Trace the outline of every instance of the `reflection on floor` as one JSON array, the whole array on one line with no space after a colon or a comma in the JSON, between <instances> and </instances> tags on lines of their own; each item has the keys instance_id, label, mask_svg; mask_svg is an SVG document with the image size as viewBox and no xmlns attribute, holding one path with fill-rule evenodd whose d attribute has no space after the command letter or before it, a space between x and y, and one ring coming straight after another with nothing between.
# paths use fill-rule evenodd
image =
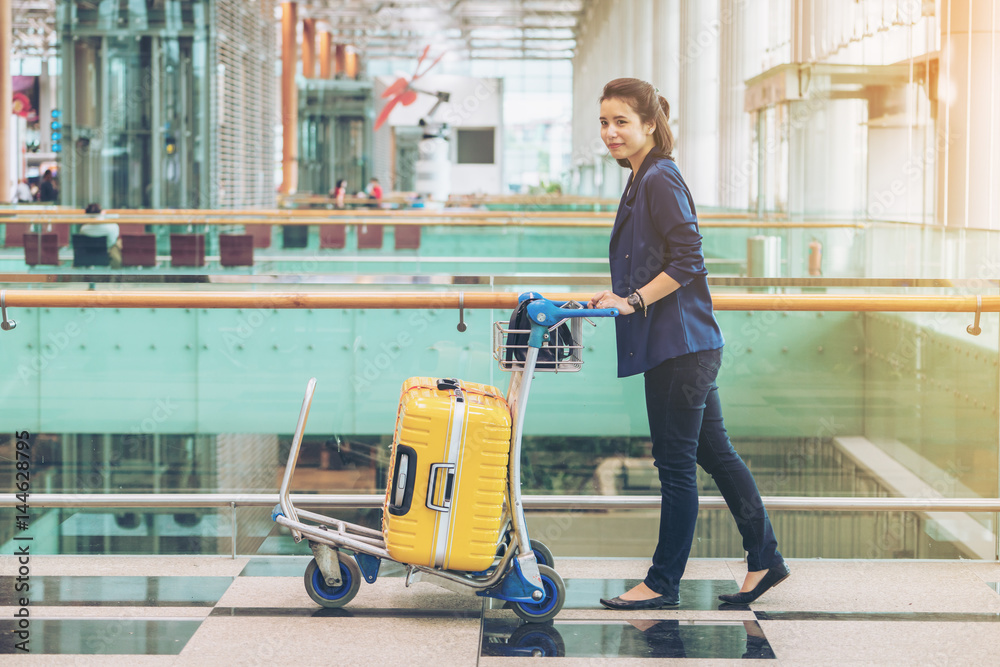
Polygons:
<instances>
[{"instance_id":1,"label":"reflection on floor","mask_svg":"<svg viewBox=\"0 0 1000 667\"><path fill-rule=\"evenodd\" d=\"M715 621L664 619L645 619L594 621L554 621L544 625L524 624L516 619L486 618L483 627L482 656L509 656L599 658L642 658L771 659L775 657L757 621Z\"/></svg>"},{"instance_id":2,"label":"reflection on floor","mask_svg":"<svg viewBox=\"0 0 1000 667\"><path fill-rule=\"evenodd\" d=\"M632 559L556 559L567 585L565 609L549 624L526 624L502 606L421 583L407 589L400 566L386 566L375 585L366 585L345 609L321 609L308 598L301 578L309 557L32 557L28 591L19 590L19 565L13 557L2 556L0 560L0 663L17 659L26 664L162 665L245 664L366 665L370 664L517 665L519 656L562 657L558 664L651 664L649 658L700 659L716 662L756 659L765 664L994 664L1000 634L1000 563L967 561L791 561L794 577L751 606L722 605L716 595L737 590L746 568L739 560L692 560L681 586L681 605L674 609L625 613L602 609L597 599L617 595L640 580L648 563ZM27 634L29 654L17 647ZM23 601L29 599L26 631Z\"/></svg>"}]
</instances>

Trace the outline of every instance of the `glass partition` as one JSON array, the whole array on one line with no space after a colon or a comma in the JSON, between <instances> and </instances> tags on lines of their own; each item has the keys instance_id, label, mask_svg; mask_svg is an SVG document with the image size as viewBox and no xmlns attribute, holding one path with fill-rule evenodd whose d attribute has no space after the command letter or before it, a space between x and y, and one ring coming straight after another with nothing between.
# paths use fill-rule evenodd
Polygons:
<instances>
[{"instance_id":1,"label":"glass partition","mask_svg":"<svg viewBox=\"0 0 1000 667\"><path fill-rule=\"evenodd\" d=\"M509 319L510 312L466 309L462 334L455 309L262 309L7 308L18 328L0 334L0 414L3 488L14 488L14 432L32 433L31 493L107 494L112 493L276 493L307 379L315 376L319 383L293 488L299 493L382 494L400 384L412 375L455 377L506 387L509 378L492 359L491 325ZM974 314L739 311L716 311L728 344L719 381L729 433L767 496L957 498L997 498L1000 394L997 313L983 313L980 337L966 333ZM522 482L525 493L587 496L656 495L657 481L651 459L640 377L616 379L613 323L584 326L584 367L579 374L538 374L526 419ZM270 520L268 507L231 509L107 508L32 510L38 553L231 553L235 527L237 553L305 553ZM997 528L994 514L772 510L783 552L790 557L916 558L996 558ZM655 540L656 510L581 509L529 512L530 527L560 555L648 555ZM591 293L606 283L582 277L478 275L440 284L409 284L406 291L544 291ZM873 286L829 280L829 286L776 284L764 289L796 293L888 294L997 294L997 286L957 281L950 287L927 287L935 282L873 281ZM726 510L706 510L701 513L693 554L697 557L740 557L740 541ZM398 281L348 285L300 275L310 289L398 291ZM717 278L716 295L760 290L758 281ZM277 286L267 280L220 286L227 290L300 289L303 285ZM378 509L334 514L378 528ZM12 539L15 509L2 509L0 544ZM87 283L95 290L151 289L150 285ZM705 497L719 494L710 478L701 475L698 488ZM190 284L184 289L215 290L220 285ZM33 289L77 288L71 283Z\"/></svg>"}]
</instances>

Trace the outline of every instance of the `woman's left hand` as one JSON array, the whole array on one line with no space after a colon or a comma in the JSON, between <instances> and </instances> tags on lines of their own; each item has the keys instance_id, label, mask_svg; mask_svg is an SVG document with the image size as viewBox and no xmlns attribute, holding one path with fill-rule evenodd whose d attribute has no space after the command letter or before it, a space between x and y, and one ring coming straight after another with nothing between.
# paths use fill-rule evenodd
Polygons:
<instances>
[{"instance_id":1,"label":"woman's left hand","mask_svg":"<svg viewBox=\"0 0 1000 667\"><path fill-rule=\"evenodd\" d=\"M605 290L595 294L590 300L590 307L603 309L608 308L617 308L620 315L628 315L634 313L635 309L627 303L626 299L618 296L609 290Z\"/></svg>"}]
</instances>

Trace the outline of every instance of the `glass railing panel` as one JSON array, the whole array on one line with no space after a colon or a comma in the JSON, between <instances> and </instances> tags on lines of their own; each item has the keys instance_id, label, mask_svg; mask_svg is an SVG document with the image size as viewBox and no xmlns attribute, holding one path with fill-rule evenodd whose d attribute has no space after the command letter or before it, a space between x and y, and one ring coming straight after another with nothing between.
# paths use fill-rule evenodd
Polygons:
<instances>
[{"instance_id":1,"label":"glass railing panel","mask_svg":"<svg viewBox=\"0 0 1000 667\"><path fill-rule=\"evenodd\" d=\"M321 248L319 223L302 226L272 224L268 248L255 248L252 267L221 267L218 234L247 232L251 225L243 225L238 217L212 224L146 224L146 229L156 237L158 264L155 268L127 268L115 270L73 267L74 250L64 246L59 253L59 265L26 266L23 248L11 247L0 249L0 273L79 275L106 273L127 276L299 273L371 274L385 271L427 274L484 272L500 275L524 272L607 273L608 240L614 215L601 219L568 217L558 223L571 226L537 226L551 220L531 217L507 226L454 226L432 222L421 226L419 248L396 250L396 225L385 224L379 248L359 248L359 229L365 221L357 219L325 221L331 224L346 224L343 249ZM837 221L765 222L735 218L702 221L706 262L713 275L797 278L815 276L854 278L866 276L869 224ZM171 267L171 233L204 234L206 263L204 268ZM774 239L766 245L768 255L753 261L747 258L757 251L750 247L762 239ZM912 225L900 230L898 224L888 236L912 234L919 230ZM877 268L872 275L902 275L898 273L879 273Z\"/></svg>"},{"instance_id":2,"label":"glass railing panel","mask_svg":"<svg viewBox=\"0 0 1000 667\"><path fill-rule=\"evenodd\" d=\"M297 493L382 493L400 384L410 375L452 376L506 387L508 378L492 361L491 323L509 318L507 311L465 311L466 333L458 333L456 310L316 309L17 309L18 329L0 334L0 420L5 432L28 430L34 435L32 493L276 493L307 378L320 379L293 488ZM767 496L997 498L998 384L998 315L983 314L979 338L964 332L974 315L768 311L717 311L728 344L719 381L729 433ZM641 377L617 380L613 323L584 324L584 368L577 374L537 374L527 415L522 477L525 494L656 495L658 484L651 459ZM986 558L996 550L994 515L778 511L774 515L786 556ZM654 534L656 510L532 512L540 532L552 531L566 555L646 553ZM739 543L725 511L706 509L698 527L695 555L740 556ZM281 553L265 545L282 536L264 507L238 509L237 542L240 553ZM86 519L118 536L120 513L174 515L167 510L80 510L111 519ZM964 288L877 287L847 290L861 299L865 293L961 293ZM601 285L546 285L547 290L589 292ZM14 470L6 456L0 470L4 488L12 488ZM65 509L41 511L60 534ZM712 479L700 473L700 494L718 496ZM353 289L398 290L399 285L353 285ZM364 510L363 521L378 527L378 510ZM455 286L410 286L405 289L454 290ZM98 289L134 289L134 285L94 286ZM715 294L748 290L724 285ZM85 534L82 545L99 543ZM201 540L204 527L189 532Z\"/></svg>"},{"instance_id":3,"label":"glass railing panel","mask_svg":"<svg viewBox=\"0 0 1000 667\"><path fill-rule=\"evenodd\" d=\"M29 544L31 555L226 555L232 552L230 511L209 509L111 508L56 508L32 510L30 527L26 530L16 530L18 541L14 541L16 509L0 508L0 518L3 522L0 532L0 541L8 553L16 553L18 545ZM254 542L246 541L248 548Z\"/></svg>"}]
</instances>

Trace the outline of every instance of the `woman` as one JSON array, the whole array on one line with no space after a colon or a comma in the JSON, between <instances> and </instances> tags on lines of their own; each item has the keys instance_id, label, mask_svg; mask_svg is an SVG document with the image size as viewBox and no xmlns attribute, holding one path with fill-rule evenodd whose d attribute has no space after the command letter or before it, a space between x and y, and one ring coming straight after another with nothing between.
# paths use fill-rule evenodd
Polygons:
<instances>
[{"instance_id":1,"label":"woman","mask_svg":"<svg viewBox=\"0 0 1000 667\"><path fill-rule=\"evenodd\" d=\"M618 164L632 171L620 203L610 241L612 290L599 292L591 298L590 307L619 309L621 316L616 319L619 377L644 373L647 412L662 497L658 543L645 581L618 597L600 602L609 609L653 609L679 605L679 584L690 552L698 509L696 466L701 465L714 478L739 528L747 555L748 573L739 594L718 596L727 603L747 604L789 575L753 477L731 445L724 426L716 379L720 368L724 339L714 316L694 204L672 156L673 138L668 126L669 106L649 83L629 78L608 82L601 96L601 137Z\"/></svg>"}]
</instances>

